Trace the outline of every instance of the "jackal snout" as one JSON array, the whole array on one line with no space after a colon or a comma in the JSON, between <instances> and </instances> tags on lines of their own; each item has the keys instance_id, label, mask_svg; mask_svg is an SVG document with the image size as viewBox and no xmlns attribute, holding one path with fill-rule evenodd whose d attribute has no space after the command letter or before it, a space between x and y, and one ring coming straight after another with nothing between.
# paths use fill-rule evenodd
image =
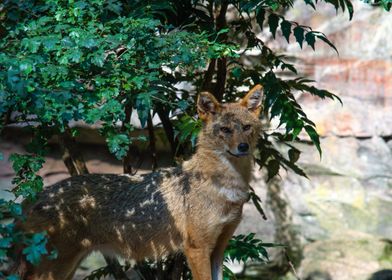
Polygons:
<instances>
[{"instance_id":1,"label":"jackal snout","mask_svg":"<svg viewBox=\"0 0 392 280\"><path fill-rule=\"evenodd\" d=\"M249 149L249 144L247 143L241 143L237 146L237 150L241 153L247 153Z\"/></svg>"}]
</instances>

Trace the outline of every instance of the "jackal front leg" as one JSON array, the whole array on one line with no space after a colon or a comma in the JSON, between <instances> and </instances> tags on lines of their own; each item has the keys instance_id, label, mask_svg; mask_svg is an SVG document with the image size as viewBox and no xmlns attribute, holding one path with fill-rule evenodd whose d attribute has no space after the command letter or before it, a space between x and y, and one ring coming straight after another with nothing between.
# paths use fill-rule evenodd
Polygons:
<instances>
[{"instance_id":1,"label":"jackal front leg","mask_svg":"<svg viewBox=\"0 0 392 280\"><path fill-rule=\"evenodd\" d=\"M193 280L212 280L211 275L211 267L210 258L211 250L207 246L203 247L196 246L192 246L188 244L189 245L185 245L184 251L187 259L188 264L192 272Z\"/></svg>"},{"instance_id":2,"label":"jackal front leg","mask_svg":"<svg viewBox=\"0 0 392 280\"><path fill-rule=\"evenodd\" d=\"M188 229L188 235L184 243L184 252L186 256L188 264L191 270L192 274L194 280L212 280L211 275L211 268L210 257L214 246L211 244L215 244L215 237L208 238L209 234L201 235L199 230L194 230L195 226L190 226Z\"/></svg>"},{"instance_id":3,"label":"jackal front leg","mask_svg":"<svg viewBox=\"0 0 392 280\"><path fill-rule=\"evenodd\" d=\"M238 223L234 223L236 224L225 226L223 229L221 234L218 238L216 245L212 252L211 257L212 280L223 280L223 268L224 252L226 247L234 232L237 227Z\"/></svg>"}]
</instances>

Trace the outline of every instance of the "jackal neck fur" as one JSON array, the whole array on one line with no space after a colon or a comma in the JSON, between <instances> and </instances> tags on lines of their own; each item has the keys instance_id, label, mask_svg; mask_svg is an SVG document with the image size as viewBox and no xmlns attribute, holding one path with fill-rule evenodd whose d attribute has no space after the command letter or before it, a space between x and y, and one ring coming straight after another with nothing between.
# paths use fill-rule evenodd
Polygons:
<instances>
[{"instance_id":1,"label":"jackal neck fur","mask_svg":"<svg viewBox=\"0 0 392 280\"><path fill-rule=\"evenodd\" d=\"M183 163L183 170L188 172L202 174L202 177L211 179L211 183L208 187L212 190L215 190L232 202L244 202L247 198L248 187L251 177L251 166L252 160L250 156L239 158L229 158L226 153L212 150L208 145L208 141L202 138L200 138L196 154L189 160Z\"/></svg>"}]
</instances>

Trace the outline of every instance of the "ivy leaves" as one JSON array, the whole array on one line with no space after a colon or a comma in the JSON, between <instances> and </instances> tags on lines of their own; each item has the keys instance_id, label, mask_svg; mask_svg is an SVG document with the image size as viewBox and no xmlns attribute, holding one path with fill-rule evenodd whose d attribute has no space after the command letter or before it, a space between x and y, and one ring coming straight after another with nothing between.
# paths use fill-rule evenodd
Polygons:
<instances>
[{"instance_id":1,"label":"ivy leaves","mask_svg":"<svg viewBox=\"0 0 392 280\"><path fill-rule=\"evenodd\" d=\"M41 261L42 255L48 255L48 259L53 259L57 258L57 252L54 250L49 253L46 247L47 243L46 232L43 232L39 233L34 233L31 238L25 240L24 242L26 246L23 250L22 252L26 257L27 260L34 265L38 265Z\"/></svg>"},{"instance_id":2,"label":"ivy leaves","mask_svg":"<svg viewBox=\"0 0 392 280\"><path fill-rule=\"evenodd\" d=\"M188 115L183 115L177 123L176 128L176 137L178 137L179 143L185 143L186 141L190 141L193 147L195 147L197 138L198 135L201 130L202 126L201 120L196 120Z\"/></svg>"},{"instance_id":3,"label":"ivy leaves","mask_svg":"<svg viewBox=\"0 0 392 280\"><path fill-rule=\"evenodd\" d=\"M16 174L15 178L13 179L13 183L15 186L13 190L16 196L21 196L28 199L33 200L36 196L37 192L41 191L43 187L43 179L35 173L41 168L44 161L43 157L40 156L28 155L12 154L9 159L13 162L12 166Z\"/></svg>"}]
</instances>

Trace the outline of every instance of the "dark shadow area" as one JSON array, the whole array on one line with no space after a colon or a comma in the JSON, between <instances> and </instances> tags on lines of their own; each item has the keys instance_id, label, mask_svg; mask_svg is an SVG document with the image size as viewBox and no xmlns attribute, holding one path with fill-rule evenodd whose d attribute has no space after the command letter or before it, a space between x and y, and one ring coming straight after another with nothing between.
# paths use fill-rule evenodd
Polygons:
<instances>
[{"instance_id":1,"label":"dark shadow area","mask_svg":"<svg viewBox=\"0 0 392 280\"><path fill-rule=\"evenodd\" d=\"M189 193L194 175L183 172L181 167L163 169L157 172L136 176L125 176L110 174L90 174L75 176L57 183L44 189L34 203L24 203L25 212L27 216L26 222L19 226L30 232L48 232L49 238L49 246L58 251L58 259L46 263L45 274L48 270L54 273L58 273L59 268L69 263L78 264L92 251L97 250L109 255L118 254L128 259L141 260L147 257L156 260L161 258L172 252L178 252L182 243L182 234L176 226L174 215L178 220L187 211L186 197ZM184 258L174 258L172 263L184 262Z\"/></svg>"},{"instance_id":2,"label":"dark shadow area","mask_svg":"<svg viewBox=\"0 0 392 280\"><path fill-rule=\"evenodd\" d=\"M392 280L392 270L388 269L384 269L379 271L378 271L373 274L372 275L369 279L370 280Z\"/></svg>"},{"instance_id":3,"label":"dark shadow area","mask_svg":"<svg viewBox=\"0 0 392 280\"><path fill-rule=\"evenodd\" d=\"M332 280L332 278L328 272L320 271L314 271L310 273L309 273L307 277L303 280Z\"/></svg>"}]
</instances>

